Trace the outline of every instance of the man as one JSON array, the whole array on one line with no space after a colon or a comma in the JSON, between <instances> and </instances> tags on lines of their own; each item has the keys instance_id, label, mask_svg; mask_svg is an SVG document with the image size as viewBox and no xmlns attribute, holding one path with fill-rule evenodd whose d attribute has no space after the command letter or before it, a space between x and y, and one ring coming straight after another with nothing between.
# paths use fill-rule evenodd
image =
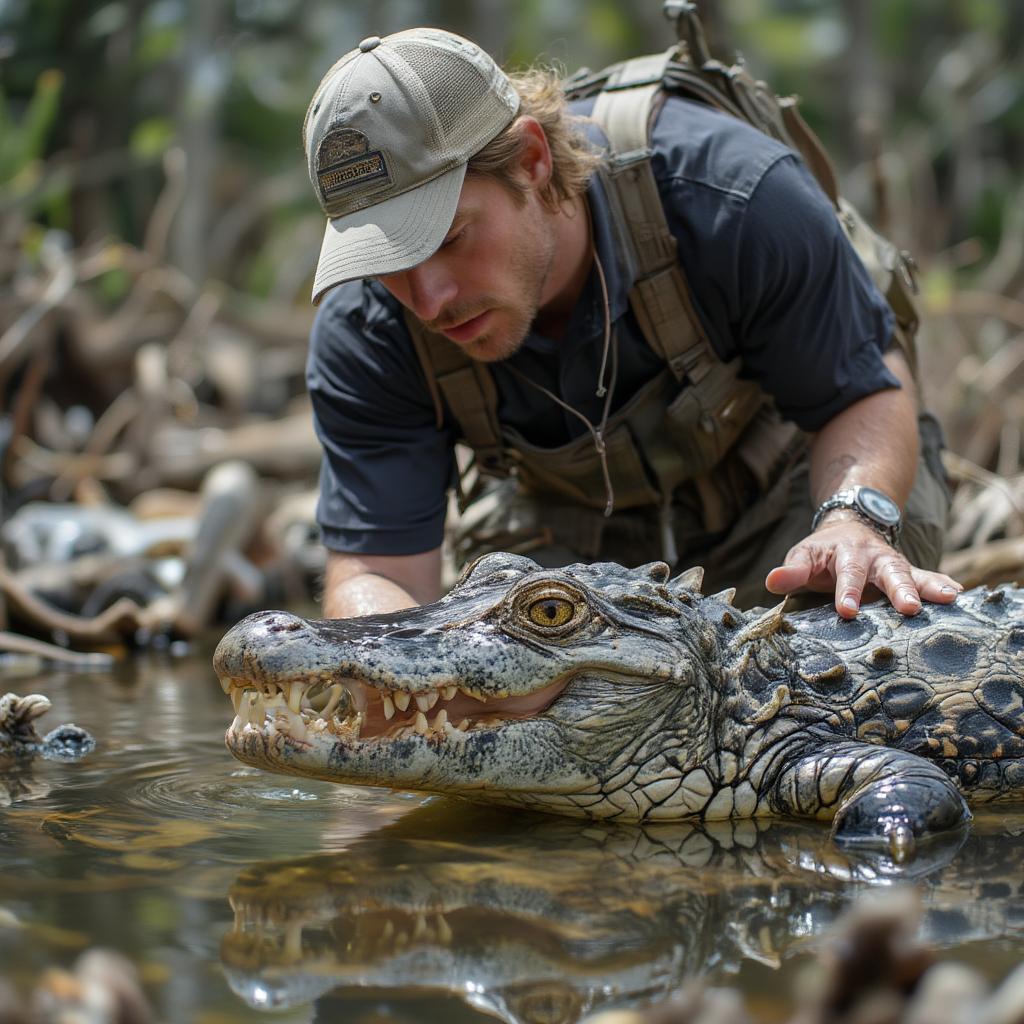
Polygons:
<instances>
[{"instance_id":1,"label":"man","mask_svg":"<svg viewBox=\"0 0 1024 1024\"><path fill-rule=\"evenodd\" d=\"M473 43L439 30L421 29L365 40L327 73L310 106L303 131L310 176L329 222L314 284L314 302L323 300L313 332L307 378L324 455L318 516L329 553L322 610L331 618L387 611L439 598L446 492L455 479L454 442L473 433L478 462L514 472L469 509L459 548L467 556L493 547L521 550L546 565L603 558L636 565L662 556L679 568L703 563L711 586L740 586L740 604L798 591L833 594L838 614L853 618L867 588L878 588L903 614L916 614L924 601L951 602L960 588L936 566L947 507L935 432L919 415L914 381L893 337L893 316L842 234L832 207L795 154L742 122L694 102L670 95L654 119L650 140L658 200L692 298L694 331L711 345L700 370L674 378L649 337L650 308L636 303L636 268L625 254L629 218L615 214L600 167L601 132L590 124L585 140L573 115L590 113L590 102L567 110L555 77L538 72L510 79ZM721 419L708 422L706 392L718 382L727 390ZM727 416L742 408L731 433Z\"/></svg>"}]
</instances>

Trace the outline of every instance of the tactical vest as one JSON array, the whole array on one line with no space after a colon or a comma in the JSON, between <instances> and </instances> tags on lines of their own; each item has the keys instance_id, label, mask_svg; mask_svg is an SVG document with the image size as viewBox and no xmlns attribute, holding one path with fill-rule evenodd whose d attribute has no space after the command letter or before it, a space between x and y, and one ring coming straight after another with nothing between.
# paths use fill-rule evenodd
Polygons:
<instances>
[{"instance_id":1,"label":"tactical vest","mask_svg":"<svg viewBox=\"0 0 1024 1024\"><path fill-rule=\"evenodd\" d=\"M628 301L647 343L665 361L665 368L610 417L603 438L584 434L563 446L542 449L498 421L496 388L487 365L472 360L444 336L428 332L410 314L405 317L434 401L439 430L446 403L480 474L517 477L521 487L541 495L609 513L606 490L613 494L615 510L660 505L665 512L683 487L704 533L722 531L754 495L741 490L765 491L804 443L796 426L783 420L758 384L740 379L738 358L724 363L716 354L696 313L664 214L650 162L649 128L668 92L695 99L740 118L799 152L833 205L844 231L896 315L896 337L916 377L914 338L918 323L910 258L874 232L838 193L834 170L820 142L798 114L795 99L780 99L739 65L729 67L708 57L693 6L686 3L676 23L680 41L666 52L625 61L594 74L584 69L564 83L570 101L597 95L592 116L608 138L609 150L600 173L608 196L617 242L633 284Z\"/></svg>"}]
</instances>

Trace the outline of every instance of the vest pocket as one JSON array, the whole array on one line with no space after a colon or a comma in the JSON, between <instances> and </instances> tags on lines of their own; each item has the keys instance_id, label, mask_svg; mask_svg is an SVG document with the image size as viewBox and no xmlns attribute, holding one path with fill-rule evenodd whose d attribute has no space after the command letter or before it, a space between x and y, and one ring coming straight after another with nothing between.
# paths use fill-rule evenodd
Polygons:
<instances>
[{"instance_id":1,"label":"vest pocket","mask_svg":"<svg viewBox=\"0 0 1024 1024\"><path fill-rule=\"evenodd\" d=\"M667 435L679 450L685 463L685 478L701 476L715 467L736 441L766 400L759 386L752 382L739 380L736 375L737 365L735 360L728 364L714 364L697 385L685 386L665 410L664 424Z\"/></svg>"},{"instance_id":2,"label":"vest pocket","mask_svg":"<svg viewBox=\"0 0 1024 1024\"><path fill-rule=\"evenodd\" d=\"M600 456L589 433L557 448L542 448L531 444L515 431L505 427L504 433L506 442L513 451L519 480L525 489L543 494L558 495L588 508L604 510L607 498ZM654 504L660 500L660 495L650 478L631 431L626 423L620 422L605 434L606 457L612 486L615 510Z\"/></svg>"}]
</instances>

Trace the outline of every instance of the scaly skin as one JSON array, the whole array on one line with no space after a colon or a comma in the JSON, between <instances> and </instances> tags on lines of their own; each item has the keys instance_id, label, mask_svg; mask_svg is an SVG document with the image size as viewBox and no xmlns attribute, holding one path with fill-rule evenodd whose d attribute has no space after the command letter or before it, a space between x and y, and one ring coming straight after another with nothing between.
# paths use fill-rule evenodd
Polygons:
<instances>
[{"instance_id":1,"label":"scaly skin","mask_svg":"<svg viewBox=\"0 0 1024 1024\"><path fill-rule=\"evenodd\" d=\"M671 580L662 562L631 570L609 563L544 571L525 557L492 553L470 566L450 593L435 604L387 615L313 622L282 612L258 613L235 626L218 645L214 666L238 713L225 738L234 756L254 766L337 781L453 794L492 803L625 821L789 815L830 820L839 840L876 842L907 852L916 838L956 828L970 819L965 799L1024 798L1024 599L1015 587L964 593L953 606L928 606L915 618L905 618L885 604L870 605L849 623L827 609L785 615L781 607L750 616L730 606L731 593L702 596L698 569ZM399 710L405 694L419 695L427 714Z\"/></svg>"}]
</instances>

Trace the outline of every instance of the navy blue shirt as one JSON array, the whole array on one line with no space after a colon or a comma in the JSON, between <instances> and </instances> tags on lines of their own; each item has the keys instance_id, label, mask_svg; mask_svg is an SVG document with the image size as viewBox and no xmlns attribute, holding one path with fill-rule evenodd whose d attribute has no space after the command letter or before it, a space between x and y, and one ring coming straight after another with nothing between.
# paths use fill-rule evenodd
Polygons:
<instances>
[{"instance_id":1,"label":"navy blue shirt","mask_svg":"<svg viewBox=\"0 0 1024 1024\"><path fill-rule=\"evenodd\" d=\"M784 414L804 430L816 431L858 398L899 384L881 361L894 329L891 311L842 233L834 210L800 159L790 150L738 120L691 101L671 96L660 110L652 135L652 164L668 222L700 318L717 353L725 360L740 356L744 376L757 380ZM324 449L318 519L327 548L352 553L399 555L425 552L441 544L457 429L450 417L438 431L433 403L398 304L382 286L372 281L346 283L331 290L322 302L312 331L307 376L316 430ZM601 363L603 315L599 285L593 272L574 310L564 338L556 342L533 331L508 361L489 364L499 395L499 419L535 444L553 448L585 432L585 424L507 370L509 363L597 423L604 402L595 395ZM665 366L644 340L627 303L632 282L616 248L606 197L596 178L588 191L597 254L604 268L619 349L619 368L612 406L613 412Z\"/></svg>"}]
</instances>

